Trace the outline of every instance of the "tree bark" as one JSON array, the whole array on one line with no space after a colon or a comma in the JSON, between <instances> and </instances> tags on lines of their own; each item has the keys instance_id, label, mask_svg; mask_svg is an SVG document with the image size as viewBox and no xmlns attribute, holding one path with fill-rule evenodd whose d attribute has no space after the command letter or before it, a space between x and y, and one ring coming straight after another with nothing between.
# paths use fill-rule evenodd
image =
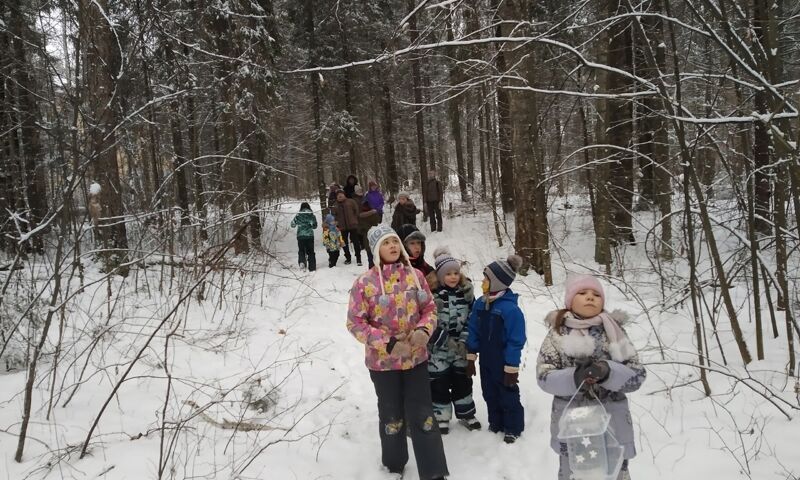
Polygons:
<instances>
[{"instance_id":1,"label":"tree bark","mask_svg":"<svg viewBox=\"0 0 800 480\"><path fill-rule=\"evenodd\" d=\"M127 233L122 200L122 185L120 181L116 136L113 131L117 124L115 81L120 65L120 53L113 35L103 13L107 11L108 5L107 0L80 0L80 31L85 49L85 77L89 94L86 121L90 156L92 160L92 177L101 187L98 198L101 209L97 231L97 238L103 249L101 254L106 272L120 267L119 273L127 276L128 268L121 267L128 249Z\"/></svg>"},{"instance_id":2,"label":"tree bark","mask_svg":"<svg viewBox=\"0 0 800 480\"><path fill-rule=\"evenodd\" d=\"M327 190L324 175L322 156L322 139L320 138L321 124L321 102L320 95L319 74L315 73L310 74L311 91L313 106L314 127L315 169L316 173L317 191L322 212L326 211L327 205ZM311 59L311 66L317 66L316 39L314 13L314 4L313 0L304 0L305 16L305 29L308 36L309 48Z\"/></svg>"},{"instance_id":3,"label":"tree bark","mask_svg":"<svg viewBox=\"0 0 800 480\"><path fill-rule=\"evenodd\" d=\"M393 120L391 90L388 81L388 74L384 74L384 79L382 85L383 128L384 152L386 168L386 181L390 199L393 199L394 195L399 192L399 181L395 156L395 149L393 127Z\"/></svg>"},{"instance_id":4,"label":"tree bark","mask_svg":"<svg viewBox=\"0 0 800 480\"><path fill-rule=\"evenodd\" d=\"M611 211L612 234L615 241L634 243L631 212L633 207L633 157L629 151L633 134L633 106L631 101L625 99L609 98L606 102L607 143L626 150L610 151L608 156L614 160L610 165L608 186ZM632 32L630 20L618 19L609 26L608 65L617 69L628 72L632 70L633 51L632 44ZM606 72L606 93L628 93L633 91L632 81L627 77L611 72ZM624 9L619 0L607 0L607 14L612 17Z\"/></svg>"},{"instance_id":5,"label":"tree bark","mask_svg":"<svg viewBox=\"0 0 800 480\"><path fill-rule=\"evenodd\" d=\"M415 108L415 117L418 161L420 177L420 185L424 193L428 177L428 164L426 148L424 110L421 104L423 103L422 86L420 67L421 58L412 62L412 77ZM415 44L418 41L419 33L417 26L417 16L419 12L410 18L409 23L409 31L411 38L411 44ZM410 11L416 6L414 0L407 0L407 9Z\"/></svg>"}]
</instances>

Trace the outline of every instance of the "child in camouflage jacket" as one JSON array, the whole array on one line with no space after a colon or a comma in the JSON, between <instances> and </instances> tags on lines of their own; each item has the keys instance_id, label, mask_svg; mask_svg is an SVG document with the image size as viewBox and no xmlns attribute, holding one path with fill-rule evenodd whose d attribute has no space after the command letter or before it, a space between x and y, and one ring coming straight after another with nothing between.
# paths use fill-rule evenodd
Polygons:
<instances>
[{"instance_id":1,"label":"child in camouflage jacket","mask_svg":"<svg viewBox=\"0 0 800 480\"><path fill-rule=\"evenodd\" d=\"M449 423L455 409L455 417L469 430L480 430L481 424L475 417L476 410L472 395L472 378L467 373L467 352L466 343L468 336L467 322L475 299L473 283L461 272L461 263L451 255L447 248L441 247L434 251L435 271L430 272L427 277L437 307L438 325L434 331L429 342L430 357L428 369L431 380L431 388L434 412L441 432L446 435L449 431Z\"/></svg>"}]
</instances>

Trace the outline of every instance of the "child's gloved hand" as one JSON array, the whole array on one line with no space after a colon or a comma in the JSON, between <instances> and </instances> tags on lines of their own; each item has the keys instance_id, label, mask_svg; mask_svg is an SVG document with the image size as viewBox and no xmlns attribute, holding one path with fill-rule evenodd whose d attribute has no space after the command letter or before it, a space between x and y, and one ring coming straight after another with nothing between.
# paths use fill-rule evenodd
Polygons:
<instances>
[{"instance_id":1,"label":"child's gloved hand","mask_svg":"<svg viewBox=\"0 0 800 480\"><path fill-rule=\"evenodd\" d=\"M411 346L418 348L426 346L430 337L430 336L424 328L416 328L412 333L409 339Z\"/></svg>"},{"instance_id":2,"label":"child's gloved hand","mask_svg":"<svg viewBox=\"0 0 800 480\"><path fill-rule=\"evenodd\" d=\"M511 387L518 384L518 379L519 373L517 372L505 372L504 374L504 378L503 382L504 386L509 387Z\"/></svg>"},{"instance_id":3,"label":"child's gloved hand","mask_svg":"<svg viewBox=\"0 0 800 480\"><path fill-rule=\"evenodd\" d=\"M583 359L577 360L575 367L575 371L573 377L574 383L577 389L582 385L587 378L586 372L589 367L592 363L592 359L590 358ZM586 383L589 384L588 380Z\"/></svg>"},{"instance_id":4,"label":"child's gloved hand","mask_svg":"<svg viewBox=\"0 0 800 480\"><path fill-rule=\"evenodd\" d=\"M468 360L466 371L467 375L471 377L476 375L476 371L475 360Z\"/></svg>"},{"instance_id":5,"label":"child's gloved hand","mask_svg":"<svg viewBox=\"0 0 800 480\"><path fill-rule=\"evenodd\" d=\"M467 350L466 343L462 341L456 341L455 344L455 348L456 358L463 359L465 359L467 355Z\"/></svg>"},{"instance_id":6,"label":"child's gloved hand","mask_svg":"<svg viewBox=\"0 0 800 480\"><path fill-rule=\"evenodd\" d=\"M586 369L587 383L589 378L594 381L591 383L600 383L608 379L610 372L610 368L607 362L603 360L592 362L592 364Z\"/></svg>"},{"instance_id":7,"label":"child's gloved hand","mask_svg":"<svg viewBox=\"0 0 800 480\"><path fill-rule=\"evenodd\" d=\"M574 376L574 381L577 388L583 383L587 385L593 385L605 381L610 374L610 368L607 362L603 360L597 361L593 361L589 358L582 360L577 364Z\"/></svg>"},{"instance_id":8,"label":"child's gloved hand","mask_svg":"<svg viewBox=\"0 0 800 480\"><path fill-rule=\"evenodd\" d=\"M411 355L411 345L407 339L405 334L401 334L392 337L387 344L387 352L391 355L402 357L407 357Z\"/></svg>"}]
</instances>

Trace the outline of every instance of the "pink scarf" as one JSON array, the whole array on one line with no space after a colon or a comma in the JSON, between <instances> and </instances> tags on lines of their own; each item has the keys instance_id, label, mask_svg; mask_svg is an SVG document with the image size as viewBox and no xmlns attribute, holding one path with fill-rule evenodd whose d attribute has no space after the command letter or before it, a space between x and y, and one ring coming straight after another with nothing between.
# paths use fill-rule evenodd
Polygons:
<instances>
[{"instance_id":1,"label":"pink scarf","mask_svg":"<svg viewBox=\"0 0 800 480\"><path fill-rule=\"evenodd\" d=\"M588 329L593 326L602 325L609 342L609 353L613 361L622 362L632 357L637 352L615 319L605 311L594 317L586 319L580 318L570 312L565 315L565 325L572 329L563 344L565 353L573 357L592 357L595 348L594 340L588 333Z\"/></svg>"}]
</instances>

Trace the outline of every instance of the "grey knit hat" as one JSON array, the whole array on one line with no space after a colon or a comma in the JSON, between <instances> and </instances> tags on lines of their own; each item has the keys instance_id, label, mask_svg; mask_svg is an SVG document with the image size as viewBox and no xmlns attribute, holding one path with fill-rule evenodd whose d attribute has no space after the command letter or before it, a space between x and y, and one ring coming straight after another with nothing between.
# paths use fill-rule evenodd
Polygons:
<instances>
[{"instance_id":1,"label":"grey knit hat","mask_svg":"<svg viewBox=\"0 0 800 480\"><path fill-rule=\"evenodd\" d=\"M490 280L490 292L498 292L507 289L513 282L519 269L523 263L523 259L517 255L512 254L505 260L498 260L489 264L484 270L484 275Z\"/></svg>"},{"instance_id":2,"label":"grey knit hat","mask_svg":"<svg viewBox=\"0 0 800 480\"><path fill-rule=\"evenodd\" d=\"M379 248L382 242L386 239L393 236L400 240L400 238L397 234L389 225L384 224L380 224L369 229L367 236L369 245L377 264L380 258L379 252ZM408 261L409 256L401 241L400 243L402 255L401 256L404 261Z\"/></svg>"},{"instance_id":3,"label":"grey knit hat","mask_svg":"<svg viewBox=\"0 0 800 480\"><path fill-rule=\"evenodd\" d=\"M454 272L460 272L461 265L460 261L454 258L447 247L439 247L434 252L434 262L437 278L440 285L444 285L444 277L449 273Z\"/></svg>"}]
</instances>

